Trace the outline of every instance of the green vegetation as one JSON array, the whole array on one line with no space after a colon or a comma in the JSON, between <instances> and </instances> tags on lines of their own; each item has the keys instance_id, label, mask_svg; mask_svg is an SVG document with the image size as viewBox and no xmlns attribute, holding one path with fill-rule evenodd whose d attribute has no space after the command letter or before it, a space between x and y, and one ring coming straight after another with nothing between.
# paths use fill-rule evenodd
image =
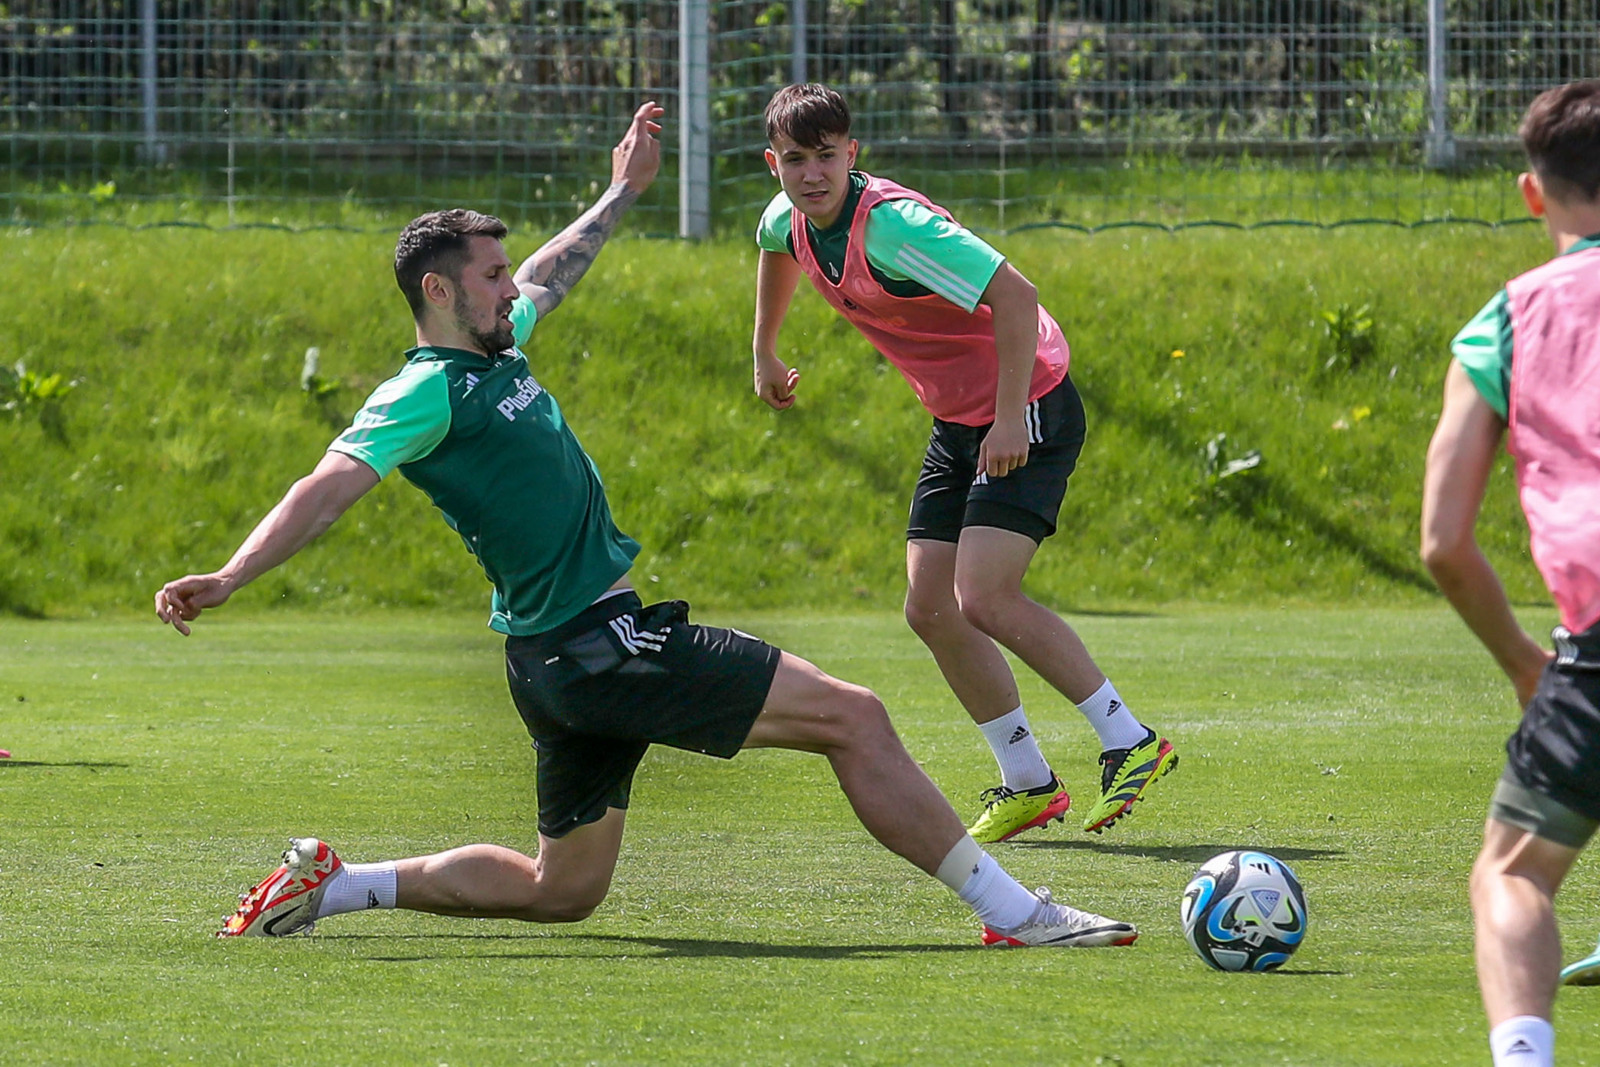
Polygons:
<instances>
[{"instance_id":1,"label":"green vegetation","mask_svg":"<svg viewBox=\"0 0 1600 1067\"><path fill-rule=\"evenodd\" d=\"M821 759L781 751L744 754L730 764L658 748L641 769L613 896L593 919L572 927L539 927L393 913L332 918L310 939L222 943L209 938L239 889L265 875L289 834L320 833L355 860L425 852L479 839L534 847L533 756L503 687L498 644L476 615L432 612L315 616L228 607L183 639L151 622L0 623L0 741L16 758L0 762L0 935L9 969L0 987L0 1033L10 1063L347 1063L353 1056L391 1063L908 1063L1448 1065L1485 1063L1485 1027L1474 984L1465 880L1514 711L1508 685L1447 609L1210 610L1073 620L1128 698L1180 746L1183 765L1104 839L1059 827L994 851L1026 883L1140 924L1143 937L1131 949L994 951L978 948L974 921L944 889L875 846L854 821ZM915 639L893 612L863 615L711 614L775 640L883 694L911 750L966 811L992 776L993 764ZM1281 975L1218 975L1193 956L1178 930L1178 898L1197 865L1216 851L1261 846L1291 863L1308 888L1310 936ZM1092 736L1079 717L1022 674L1035 725L1075 797L1093 788ZM1556 1000L1562 1064L1600 1064L1600 1014L1595 991L1564 990ZM1580 863L1557 907L1570 953L1592 944L1600 867ZM1534 629L1555 622L1548 609L1524 619Z\"/></svg>"},{"instance_id":2,"label":"green vegetation","mask_svg":"<svg viewBox=\"0 0 1600 1067\"><path fill-rule=\"evenodd\" d=\"M975 228L994 232L1028 227L1111 228L1131 223L1166 227L1328 225L1360 221L1413 225L1448 219L1501 223L1525 217L1512 180L1514 173L1486 157L1477 168L1444 174L1394 160L1317 158L1295 162L1247 155L1202 160L1152 153L1091 160L1035 154L1002 168L987 160L930 148L868 141L863 143L861 165L916 186ZM0 200L12 226L73 225L343 228L390 236L412 214L444 204L468 204L544 229L562 226L594 198L608 157L602 145L549 162L550 171L435 176L373 164L350 169L289 167L273 153L241 160L232 188L221 181L224 160L182 169L121 166L93 171L117 173L115 181L31 181L14 173ZM744 240L776 188L757 147L747 147L717 157L714 174L715 224L723 236ZM677 185L670 158L659 181L631 212L634 231L664 237L678 232Z\"/></svg>"},{"instance_id":3,"label":"green vegetation","mask_svg":"<svg viewBox=\"0 0 1600 1067\"><path fill-rule=\"evenodd\" d=\"M1508 278L1549 255L1542 232L1531 226L1494 231L1466 227L1305 229L1021 233L999 243L1037 284L1074 347L1073 372L1089 407L1090 437L1056 537L1040 552L1029 587L1056 606L1091 610L1191 601L1410 601L1435 595L1415 555L1422 461L1437 409L1449 336ZM390 276L391 234L89 229L0 233L0 348L37 382L77 383L70 392L0 411L0 612L57 617L145 609L161 580L220 565L257 519L316 458L371 388L395 369L412 330ZM645 544L635 581L689 596L702 606L895 606L903 590L902 521L927 435L927 419L898 375L812 293L801 291L784 336L784 356L803 372L797 408L773 413L750 396L747 365L755 253L746 239L694 245L620 238L529 346L536 376L557 395L606 479L620 524ZM476 606L487 601L481 573L417 491L393 477L298 559L240 594L248 604ZM1505 463L1482 517L1482 538L1517 599L1544 602ZM542 234L514 234L512 255L530 252ZM303 387L304 353L319 348L315 380Z\"/></svg>"}]
</instances>

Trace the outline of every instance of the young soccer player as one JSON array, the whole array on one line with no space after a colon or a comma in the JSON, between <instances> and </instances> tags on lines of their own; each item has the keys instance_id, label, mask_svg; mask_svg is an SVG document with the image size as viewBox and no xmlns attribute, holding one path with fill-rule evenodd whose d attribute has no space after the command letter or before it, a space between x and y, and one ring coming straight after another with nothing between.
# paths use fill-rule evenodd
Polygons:
<instances>
[{"instance_id":1,"label":"young soccer player","mask_svg":"<svg viewBox=\"0 0 1600 1067\"><path fill-rule=\"evenodd\" d=\"M946 884L980 916L986 945L1128 945L1138 936L1135 927L1054 902L1019 885L966 833L956 813L904 748L873 693L830 677L809 663L737 631L693 625L682 601L643 606L627 577L640 546L616 527L597 471L519 348L589 268L619 219L657 174L660 107L646 103L613 153L613 182L593 207L514 270L501 243L508 230L497 219L466 210L435 212L414 219L398 237L394 273L413 311L417 344L398 373L380 386L310 474L295 484L220 570L169 581L154 597L158 616L187 636L190 620L299 551L394 468L428 494L494 585L492 627L506 636L506 666L512 697L537 748L538 855L487 843L388 862L347 865L318 838L293 838L281 866L244 896L218 936L291 935L330 915L379 907L457 916L572 923L590 915L609 891L636 768L652 742L730 759L743 747L781 747L824 755L863 825L880 843Z\"/></svg>"},{"instance_id":2,"label":"young soccer player","mask_svg":"<svg viewBox=\"0 0 1600 1067\"><path fill-rule=\"evenodd\" d=\"M996 251L918 192L854 169L858 147L845 100L825 85L786 86L766 106L767 165L783 186L761 218L754 337L754 388L760 398L779 411L792 406L799 375L776 354L780 328L801 274L902 373L933 418L932 432L911 505L907 536L906 619L931 652L957 698L978 725L999 764L1001 785L983 792L984 809L970 831L979 842L1000 841L1063 816L1071 800L1037 744L1010 668L996 643L1009 649L1076 706L1096 731L1102 749L1100 794L1082 819L1085 831L1100 832L1129 811L1151 782L1177 765L1171 744L1138 720L1065 621L1022 593L1022 580L1041 542L1055 532L1060 505L1084 441L1084 407L1068 374L1068 344L1031 283Z\"/></svg>"},{"instance_id":3,"label":"young soccer player","mask_svg":"<svg viewBox=\"0 0 1600 1067\"><path fill-rule=\"evenodd\" d=\"M1519 129L1531 166L1517 181L1530 213L1544 218L1557 255L1508 283L1453 340L1441 415L1428 452L1422 518L1422 557L1449 600L1506 673L1525 712L1507 745L1508 761L1491 799L1483 844L1471 877L1478 978L1489 1022L1491 1051L1497 1067L1548 1067L1553 1061L1552 1007L1560 968L1560 942L1552 902L1562 880L1600 822L1600 81L1584 81L1547 91L1533 101ZM1532 555L1560 612L1553 657L1518 625L1497 576L1475 542L1474 526L1501 437L1515 460L1520 499L1530 528Z\"/></svg>"}]
</instances>

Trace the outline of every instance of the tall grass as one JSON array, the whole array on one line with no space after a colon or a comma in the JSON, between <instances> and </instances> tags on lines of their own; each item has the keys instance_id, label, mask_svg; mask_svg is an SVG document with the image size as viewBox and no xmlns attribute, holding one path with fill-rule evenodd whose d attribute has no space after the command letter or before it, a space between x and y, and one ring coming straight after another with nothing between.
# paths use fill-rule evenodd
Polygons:
<instances>
[{"instance_id":1,"label":"tall grass","mask_svg":"<svg viewBox=\"0 0 1600 1067\"><path fill-rule=\"evenodd\" d=\"M1414 553L1423 452L1436 414L1449 337L1504 280L1549 255L1538 228L1454 228L1333 230L1030 232L999 240L1064 326L1090 419L1090 439L1066 499L1060 533L1041 550L1029 588L1060 607L1109 610L1149 601L1408 600L1433 595ZM9 362L79 383L67 396L0 416L0 612L67 616L144 607L161 580L219 564L413 344L410 321L391 279L389 234L91 229L0 233L0 346ZM536 375L560 400L605 477L620 524L645 544L635 580L709 605L894 605L902 587L902 527L929 422L898 375L810 292L799 294L783 336L784 356L804 373L796 408L772 413L750 396L748 353L755 253L746 238L694 245L619 238L528 347ZM416 491L391 477L319 542L242 596L290 604L473 604L485 599L482 574ZM1497 477L1479 531L1517 599L1541 598L1509 478ZM302 355L315 345L332 391L319 397L301 389ZM530 252L543 235L523 231L508 241L513 257ZM1254 449L1260 466L1218 477Z\"/></svg>"}]
</instances>

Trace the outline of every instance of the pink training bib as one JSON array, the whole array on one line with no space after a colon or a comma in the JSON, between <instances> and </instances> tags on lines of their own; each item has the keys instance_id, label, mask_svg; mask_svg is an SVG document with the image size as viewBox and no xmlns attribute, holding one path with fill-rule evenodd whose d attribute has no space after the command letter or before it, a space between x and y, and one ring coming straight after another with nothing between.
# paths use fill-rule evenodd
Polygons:
<instances>
[{"instance_id":1,"label":"pink training bib","mask_svg":"<svg viewBox=\"0 0 1600 1067\"><path fill-rule=\"evenodd\" d=\"M1580 633L1600 621L1600 247L1560 256L1506 284L1513 334L1508 448L1515 458L1521 503L1530 527L1532 555L1570 633Z\"/></svg>"},{"instance_id":2,"label":"pink training bib","mask_svg":"<svg viewBox=\"0 0 1600 1067\"><path fill-rule=\"evenodd\" d=\"M795 258L819 293L864 335L905 377L926 409L938 419L977 427L992 423L999 375L991 308L981 304L971 313L934 294L910 298L890 295L873 279L865 254L865 228L871 208L888 199L911 199L953 222L951 214L915 191L867 174L868 182L855 208L841 280L836 285L825 276L813 252L802 213L794 208L791 221ZM1068 370L1069 348L1058 325L1041 304L1038 310L1038 339L1027 399L1031 402L1061 383Z\"/></svg>"}]
</instances>

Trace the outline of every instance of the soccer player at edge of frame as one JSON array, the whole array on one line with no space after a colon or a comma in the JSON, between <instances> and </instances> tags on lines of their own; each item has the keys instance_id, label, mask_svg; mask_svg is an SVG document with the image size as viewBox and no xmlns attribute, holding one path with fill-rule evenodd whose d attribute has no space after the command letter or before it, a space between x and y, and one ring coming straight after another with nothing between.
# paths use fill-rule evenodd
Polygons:
<instances>
[{"instance_id":1,"label":"soccer player at edge of frame","mask_svg":"<svg viewBox=\"0 0 1600 1067\"><path fill-rule=\"evenodd\" d=\"M1022 887L968 835L954 810L904 748L877 696L739 631L693 625L682 601L643 606L627 576L641 546L616 528L597 470L519 349L586 272L624 212L657 176L662 109L652 102L641 105L612 157L612 183L591 208L514 269L501 242L508 229L493 217L459 209L425 214L406 225L396 245L395 276L414 313L417 343L396 375L380 385L310 474L294 484L220 570L170 581L154 596L157 615L186 636L201 611L221 605L239 587L288 560L396 467L429 496L484 568L493 586L491 627L505 635L508 686L537 750L538 853L481 843L394 861L348 864L316 837L291 838L281 866L245 894L218 936L291 935L330 915L376 908L398 908L454 916L569 923L587 918L607 896L619 850L634 772L652 742L731 759L743 747L781 747L825 756L861 822L879 842L954 890L981 919L983 943L997 945L1105 946L1133 943L1135 927L1070 907Z\"/></svg>"},{"instance_id":2,"label":"soccer player at edge of frame","mask_svg":"<svg viewBox=\"0 0 1600 1067\"><path fill-rule=\"evenodd\" d=\"M1600 408L1600 79L1550 89L1532 101L1519 130L1531 167L1517 182L1531 215L1543 217L1557 255L1507 283L1452 341L1441 415L1428 450L1422 512L1422 557L1444 593L1510 679L1524 715L1507 745L1507 762L1490 800L1483 845L1470 876L1477 970L1496 1067L1546 1067L1553 1063L1554 1032L1550 1022L1557 983L1600 983L1600 950L1563 971L1552 897L1600 822L1600 439L1594 419ZM1501 438L1514 458L1520 501L1530 527L1532 556L1560 613L1553 656L1518 625L1498 577L1475 540L1476 520Z\"/></svg>"},{"instance_id":3,"label":"soccer player at edge of frame","mask_svg":"<svg viewBox=\"0 0 1600 1067\"><path fill-rule=\"evenodd\" d=\"M1084 409L1068 371L1069 345L1028 279L994 249L920 193L854 168L858 150L846 101L823 84L795 84L779 90L766 105L767 165L781 186L761 218L753 348L755 393L779 412L793 406L800 374L777 355L780 329L801 275L905 377L934 421L908 521L906 619L931 652L954 694L984 735L1000 768L1001 784L981 794L982 811L969 831L980 842L998 842L1065 816L1071 799L1036 741L1001 644L1079 708L1100 742L1100 793L1083 818L1083 830L1099 833L1129 812L1151 783L1177 766L1174 747L1136 717L1065 620L1021 592L1024 576L1043 540L1055 532L1061 503L1085 439Z\"/></svg>"}]
</instances>

